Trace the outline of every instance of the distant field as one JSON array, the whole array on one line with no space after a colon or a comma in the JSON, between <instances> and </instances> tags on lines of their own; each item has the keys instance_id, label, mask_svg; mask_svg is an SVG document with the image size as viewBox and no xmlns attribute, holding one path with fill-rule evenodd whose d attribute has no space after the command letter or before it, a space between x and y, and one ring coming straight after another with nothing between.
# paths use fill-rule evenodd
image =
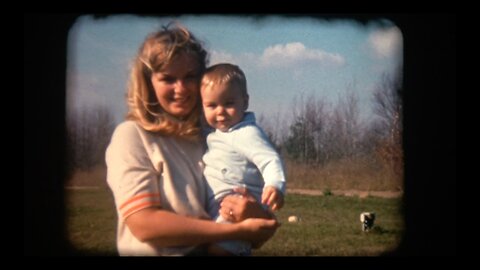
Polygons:
<instances>
[{"instance_id":1,"label":"distant field","mask_svg":"<svg viewBox=\"0 0 480 270\"><path fill-rule=\"evenodd\" d=\"M376 256L395 249L401 240L404 230L403 216L401 212L401 198L393 198L329 196L318 196L287 194L285 207L278 213L278 217L282 224L273 238L260 249L254 251L254 256ZM116 217L112 195L106 187L67 190L67 230L71 244L80 252L93 255L116 255L115 239ZM361 231L359 216L362 211L375 211L377 216L376 225L372 231L367 233ZM291 215L300 216L300 223L288 223L287 218Z\"/></svg>"},{"instance_id":2,"label":"distant field","mask_svg":"<svg viewBox=\"0 0 480 270\"><path fill-rule=\"evenodd\" d=\"M326 191L342 191L353 190L357 192L403 192L403 179L398 175L393 174L392 171L385 167L377 164L370 159L366 159L346 160L331 162L323 166L315 166L304 164L297 164L286 160L287 181L289 189L312 189ZM86 186L107 187L106 178L106 168L103 166L98 166L88 171L75 170L71 175L66 183L67 186Z\"/></svg>"}]
</instances>

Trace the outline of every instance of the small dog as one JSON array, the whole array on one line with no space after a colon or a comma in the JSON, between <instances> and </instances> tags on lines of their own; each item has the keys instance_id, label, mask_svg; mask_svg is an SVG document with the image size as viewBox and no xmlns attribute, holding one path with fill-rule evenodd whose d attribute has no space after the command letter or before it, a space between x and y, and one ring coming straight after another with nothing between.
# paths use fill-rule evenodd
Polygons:
<instances>
[{"instance_id":1,"label":"small dog","mask_svg":"<svg viewBox=\"0 0 480 270\"><path fill-rule=\"evenodd\" d=\"M362 223L362 229L364 232L368 232L373 227L375 219L375 213L373 212L362 212L360 216L360 220Z\"/></svg>"}]
</instances>

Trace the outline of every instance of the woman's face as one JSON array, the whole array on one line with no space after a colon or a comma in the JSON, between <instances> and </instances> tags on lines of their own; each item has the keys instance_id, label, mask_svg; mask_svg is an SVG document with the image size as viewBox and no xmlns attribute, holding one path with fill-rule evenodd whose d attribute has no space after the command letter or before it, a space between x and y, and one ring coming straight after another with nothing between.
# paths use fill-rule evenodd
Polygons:
<instances>
[{"instance_id":1,"label":"woman's face","mask_svg":"<svg viewBox=\"0 0 480 270\"><path fill-rule=\"evenodd\" d=\"M196 57L185 53L182 53L173 60L171 64L167 66L161 71L153 73L151 77L151 81L159 103L166 112L175 117L185 117L192 111L196 104L199 97L199 64Z\"/></svg>"}]
</instances>

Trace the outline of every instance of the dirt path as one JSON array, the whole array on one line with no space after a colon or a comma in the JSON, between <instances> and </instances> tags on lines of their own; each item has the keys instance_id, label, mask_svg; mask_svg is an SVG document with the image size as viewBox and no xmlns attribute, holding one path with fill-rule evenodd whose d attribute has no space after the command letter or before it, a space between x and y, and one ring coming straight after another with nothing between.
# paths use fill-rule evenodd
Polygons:
<instances>
[{"instance_id":1,"label":"dirt path","mask_svg":"<svg viewBox=\"0 0 480 270\"><path fill-rule=\"evenodd\" d=\"M397 192L393 191L369 191L347 190L333 190L331 191L334 195L338 195L351 197L356 196L362 198L368 197L369 196L385 198L400 198L404 193L400 191ZM323 190L307 189L287 189L287 194L299 194L304 195L323 196ZM80 190L99 189L106 187L94 186L67 186L64 188L72 190Z\"/></svg>"},{"instance_id":2,"label":"dirt path","mask_svg":"<svg viewBox=\"0 0 480 270\"><path fill-rule=\"evenodd\" d=\"M369 191L347 190L333 190L331 191L334 195L353 196L357 196L361 198L364 198L369 196L385 198L400 198L404 193L400 191L397 192L393 191ZM287 189L287 194L289 193L307 195L312 195L323 196L323 190L303 189Z\"/></svg>"}]
</instances>

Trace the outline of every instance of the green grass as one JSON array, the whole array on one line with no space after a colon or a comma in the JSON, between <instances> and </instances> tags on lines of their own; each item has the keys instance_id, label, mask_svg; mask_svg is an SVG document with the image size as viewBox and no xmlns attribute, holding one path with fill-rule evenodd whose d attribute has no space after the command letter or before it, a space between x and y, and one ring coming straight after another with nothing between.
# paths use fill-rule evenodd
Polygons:
<instances>
[{"instance_id":1,"label":"green grass","mask_svg":"<svg viewBox=\"0 0 480 270\"><path fill-rule=\"evenodd\" d=\"M291 194L287 196L285 206L277 215L282 224L273 238L260 249L255 251L253 255L262 256L280 255L285 256L375 256L395 249L399 244L404 230L403 217L400 212L401 199L386 199L369 197L362 199L355 197L333 196L312 196ZM363 211L372 211L376 213L377 217L373 231L366 233L362 231L359 216ZM300 223L288 223L288 218L291 214L300 217Z\"/></svg>"},{"instance_id":2,"label":"green grass","mask_svg":"<svg viewBox=\"0 0 480 270\"><path fill-rule=\"evenodd\" d=\"M255 256L376 256L394 249L399 245L404 230L403 217L401 213L401 199L388 199L369 197L365 198L336 196L313 196L289 194L283 209L276 214L282 225L274 235L261 249L253 251ZM115 234L117 217L114 208L113 197L107 188L91 189L67 190L67 229L71 244L78 250L87 254L104 255L116 255ZM374 211L377 217L373 230L367 233L362 231L359 216L364 211ZM291 214L300 217L300 223L288 223L287 219Z\"/></svg>"},{"instance_id":3,"label":"green grass","mask_svg":"<svg viewBox=\"0 0 480 270\"><path fill-rule=\"evenodd\" d=\"M67 231L69 240L72 245L79 253L97 255L116 255L116 226L117 216L114 207L113 196L109 190L105 188L100 188L96 189L69 189L66 191L67 205L66 210L67 222Z\"/></svg>"}]
</instances>

